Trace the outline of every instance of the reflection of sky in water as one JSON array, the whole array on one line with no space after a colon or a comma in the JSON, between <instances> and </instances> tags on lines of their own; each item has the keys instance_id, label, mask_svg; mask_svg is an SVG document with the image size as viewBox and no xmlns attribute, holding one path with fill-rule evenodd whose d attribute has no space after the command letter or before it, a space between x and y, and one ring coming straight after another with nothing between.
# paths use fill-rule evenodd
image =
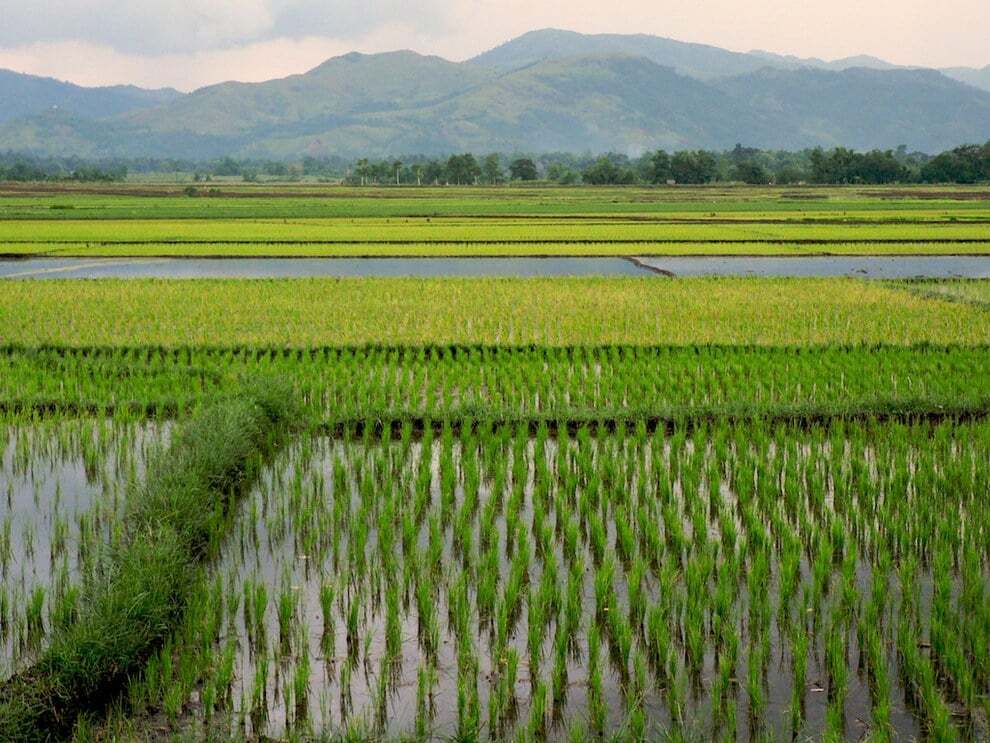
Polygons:
<instances>
[{"instance_id":1,"label":"reflection of sky in water","mask_svg":"<svg viewBox=\"0 0 990 743\"><path fill-rule=\"evenodd\" d=\"M515 277L565 276L647 276L671 273L678 276L716 275L789 276L815 277L838 276L885 279L921 277L934 278L990 278L990 256L917 256L853 257L819 256L797 257L642 257L633 259L580 257L520 258L352 258L110 259L33 259L0 261L0 278L283 278L306 277L421 277L464 276Z\"/></svg>"},{"instance_id":2,"label":"reflection of sky in water","mask_svg":"<svg viewBox=\"0 0 990 743\"><path fill-rule=\"evenodd\" d=\"M288 278L311 277L420 277L471 276L516 277L609 275L618 276L651 275L650 271L622 258L566 258L345 258L299 259L259 258L205 259L88 259L36 259L0 262L0 277L21 278Z\"/></svg>"},{"instance_id":3,"label":"reflection of sky in water","mask_svg":"<svg viewBox=\"0 0 990 743\"><path fill-rule=\"evenodd\" d=\"M888 279L923 277L928 278L990 278L990 256L918 256L862 257L810 256L806 257L752 257L644 258L638 259L642 264L681 276L714 275L727 275L783 277L812 277L845 276L865 278Z\"/></svg>"}]
</instances>

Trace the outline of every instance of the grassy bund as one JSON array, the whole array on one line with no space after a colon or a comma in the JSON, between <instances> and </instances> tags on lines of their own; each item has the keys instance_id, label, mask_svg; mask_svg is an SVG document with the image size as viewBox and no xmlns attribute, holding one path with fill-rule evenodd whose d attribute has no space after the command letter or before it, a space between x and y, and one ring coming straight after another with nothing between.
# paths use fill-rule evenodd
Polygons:
<instances>
[{"instance_id":1,"label":"grassy bund","mask_svg":"<svg viewBox=\"0 0 990 743\"><path fill-rule=\"evenodd\" d=\"M990 281L655 279L457 279L8 281L0 290L0 739L88 741L215 740L613 740L987 740L990 726ZM408 249L382 241L395 231L435 247L453 229L471 250L489 250L486 238L572 241L618 229L653 242L661 229L698 237L701 251L728 237L846 240L860 228L899 251L942 236L983 244L988 216L982 189L619 189L395 190L355 191L312 186L313 193L243 187L221 196L186 197L161 187L7 193L0 201L0 234L42 250L213 249L225 235L265 252L263 233L341 241L355 235L386 251ZM284 393L261 394L249 383L277 377Z\"/></svg>"}]
</instances>

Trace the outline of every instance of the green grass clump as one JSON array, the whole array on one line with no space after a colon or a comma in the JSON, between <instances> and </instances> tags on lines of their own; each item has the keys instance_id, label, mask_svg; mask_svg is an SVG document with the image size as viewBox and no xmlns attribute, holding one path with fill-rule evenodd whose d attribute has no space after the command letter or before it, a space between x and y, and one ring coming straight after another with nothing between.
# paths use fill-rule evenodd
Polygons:
<instances>
[{"instance_id":1,"label":"green grass clump","mask_svg":"<svg viewBox=\"0 0 990 743\"><path fill-rule=\"evenodd\" d=\"M34 665L18 674L0 688L0 740L47 740L67 735L78 714L107 705L126 681L170 633L200 575L199 564L217 548L230 498L252 474L260 456L274 445L279 429L289 423L294 413L286 391L258 388L239 398L227 399L201 411L177 434L168 450L151 463L145 485L129 496L123 536L109 547L98 568L83 584L77 620L52 636L49 647Z\"/></svg>"}]
</instances>

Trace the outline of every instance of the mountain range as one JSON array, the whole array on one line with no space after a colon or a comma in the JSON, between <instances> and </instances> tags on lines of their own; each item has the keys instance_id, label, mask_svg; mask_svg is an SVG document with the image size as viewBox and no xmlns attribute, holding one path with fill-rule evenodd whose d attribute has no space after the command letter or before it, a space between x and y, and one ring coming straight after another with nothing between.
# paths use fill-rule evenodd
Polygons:
<instances>
[{"instance_id":1,"label":"mountain range","mask_svg":"<svg viewBox=\"0 0 990 743\"><path fill-rule=\"evenodd\" d=\"M408 51L369 55L353 53L331 59L306 73L261 83L221 83L186 94L171 90L144 90L130 86L91 88L0 70L0 150L59 156L212 158L227 155L276 159L328 155L381 157L459 152L615 151L636 154L652 149L729 148L736 144L775 149L844 146L860 149L897 147L932 152L990 139L990 67L937 70L898 67L869 56L828 62L759 52L741 53L647 35L586 35L550 29L531 32L460 64Z\"/></svg>"}]
</instances>

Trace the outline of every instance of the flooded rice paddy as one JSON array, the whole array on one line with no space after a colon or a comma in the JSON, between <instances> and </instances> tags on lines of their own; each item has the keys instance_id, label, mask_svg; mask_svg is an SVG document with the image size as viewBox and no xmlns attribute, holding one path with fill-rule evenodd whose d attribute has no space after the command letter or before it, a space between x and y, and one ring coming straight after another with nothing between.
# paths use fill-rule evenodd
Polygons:
<instances>
[{"instance_id":1,"label":"flooded rice paddy","mask_svg":"<svg viewBox=\"0 0 990 743\"><path fill-rule=\"evenodd\" d=\"M850 277L877 279L934 278L990 278L990 256L927 256L859 257L825 256L789 257L643 257L625 258L587 257L449 258L109 258L101 259L35 258L0 261L0 279L46 279L153 278L168 279L223 278L390 277L552 277L579 276L659 276Z\"/></svg>"},{"instance_id":2,"label":"flooded rice paddy","mask_svg":"<svg viewBox=\"0 0 990 743\"><path fill-rule=\"evenodd\" d=\"M824 430L746 425L650 433L641 427L606 433L487 426L374 434L374 426L341 438L307 435L276 459L231 516L230 536L184 623L129 691L130 702L158 724L177 731L210 728L248 737L325 734L435 739L527 736L559 740L600 734L759 738L858 737L882 730L907 740L943 724L964 739L985 739L990 576L987 570L990 425L862 424ZM42 589L44 606L78 580L85 553L113 524L126 483L140 477L150 446L168 431L120 424L67 422L45 431L8 429L3 458L8 554L33 556L5 565L4 674L31 656L22 649L29 624L18 598ZM41 614L33 643L69 608Z\"/></svg>"}]
</instances>

